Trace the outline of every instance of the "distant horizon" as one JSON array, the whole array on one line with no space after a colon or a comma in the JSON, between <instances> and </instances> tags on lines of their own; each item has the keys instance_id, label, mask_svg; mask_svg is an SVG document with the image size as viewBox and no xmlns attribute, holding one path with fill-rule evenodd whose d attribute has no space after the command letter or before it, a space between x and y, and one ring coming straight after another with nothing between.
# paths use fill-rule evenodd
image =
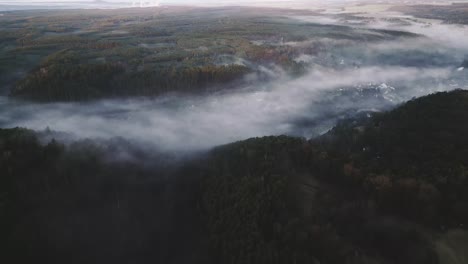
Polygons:
<instances>
[{"instance_id":1,"label":"distant horizon","mask_svg":"<svg viewBox=\"0 0 468 264\"><path fill-rule=\"evenodd\" d=\"M435 3L442 3L467 2L468 0L449 1L441 0L424 1L422 0L412 0L408 1L400 0L383 0L379 1L367 0L303 0L299 1L291 0L259 0L255 1L247 0L199 0L195 1L185 0L113 0L39 0L18 0L14 1L10 0L0 0L0 5L58 5L81 4L115 4L132 5L132 3L147 2L157 2L163 5L171 4L184 5L263 5L268 6L280 4L288 4L292 6L308 4L318 4L341 3L353 3L366 2L370 4L402 3L424 3L428 4Z\"/></svg>"},{"instance_id":2,"label":"distant horizon","mask_svg":"<svg viewBox=\"0 0 468 264\"><path fill-rule=\"evenodd\" d=\"M424 4L449 5L453 3L467 3L468 0L449 1L441 0L434 0L430 1L420 0L382 0L378 1L370 0L302 0L298 1L292 0L259 0L255 1L247 0L202 0L198 1L182 0L45 0L47 1L39 0L18 0L14 1L8 0L0 0L0 12L35 10L58 10L75 9L114 9L138 7L142 8L162 6L186 6L209 7L219 7L238 6L268 8L277 8L314 10L322 8L334 8L346 5L368 4L372 5L399 4L405 5L412 4Z\"/></svg>"},{"instance_id":3,"label":"distant horizon","mask_svg":"<svg viewBox=\"0 0 468 264\"><path fill-rule=\"evenodd\" d=\"M90 0L59 0L37 1L23 1L0 0L0 11L30 10L37 9L89 9L98 8L105 9L112 8L144 7L167 6L175 5L178 6L200 6L205 7L228 6L249 6L262 7L307 9L308 8L316 7L320 4L343 2L358 2L355 0L328 0L324 1L314 0L303 0L299 1L289 0L278 0L280 1L270 0L253 1L245 0L223 0L219 1L211 0L196 1L178 0L158 0L160 1L145 0L141 1L137 0L104 0L100 1ZM139 3L143 1L143 5Z\"/></svg>"}]
</instances>

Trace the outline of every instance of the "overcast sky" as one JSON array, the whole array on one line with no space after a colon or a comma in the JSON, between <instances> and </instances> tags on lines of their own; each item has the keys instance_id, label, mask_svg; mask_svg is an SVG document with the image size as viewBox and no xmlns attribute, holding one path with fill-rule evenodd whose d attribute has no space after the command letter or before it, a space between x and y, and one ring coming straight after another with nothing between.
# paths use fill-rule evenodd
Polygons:
<instances>
[{"instance_id":1,"label":"overcast sky","mask_svg":"<svg viewBox=\"0 0 468 264\"><path fill-rule=\"evenodd\" d=\"M313 3L334 2L339 2L356 1L354 0L142 0L145 2L152 2L157 1L161 4L175 4L198 5L248 5L271 6L293 7L306 6ZM60 5L67 5L67 3L74 3L78 2L83 3L88 2L92 3L95 0L0 0L0 4L17 5L27 5L29 4L42 7ZM140 0L104 0L105 2L114 3L125 3L140 2Z\"/></svg>"},{"instance_id":2,"label":"overcast sky","mask_svg":"<svg viewBox=\"0 0 468 264\"><path fill-rule=\"evenodd\" d=\"M162 3L171 3L171 2L192 4L203 3L220 3L225 2L236 3L240 2L251 3L265 3L288 2L292 3L299 2L312 2L325 1L323 0L302 0L298 1L292 0L158 0ZM8 4L19 3L27 4L36 3L34 4L41 3L46 3L48 4L54 2L95 2L92 0L0 0L0 3L10 3ZM109 2L113 2L122 3L126 2L131 3L135 1L139 2L141 0L103 0ZM328 1L354 1L352 0L325 0ZM142 0L145 1L153 1L151 0Z\"/></svg>"},{"instance_id":3,"label":"overcast sky","mask_svg":"<svg viewBox=\"0 0 468 264\"><path fill-rule=\"evenodd\" d=\"M160 0L160 2L182 2L189 3L210 2L214 3L221 2L240 2L238 1L245 2L294 2L294 0ZM95 2L92 0L0 0L0 3L38 3L65 2ZM103 0L106 2L113 2L122 3L126 2L131 3L135 1L139 2L141 0ZM319 0L307 0L305 1L309 1L314 2ZM142 0L145 1L152 1L150 0Z\"/></svg>"},{"instance_id":4,"label":"overcast sky","mask_svg":"<svg viewBox=\"0 0 468 264\"><path fill-rule=\"evenodd\" d=\"M376 3L381 2L418 3L449 3L454 1L448 0L141 0L151 2L157 1L161 4L165 5L176 4L189 5L210 6L233 5L256 6L282 7L299 8L310 8L329 4L361 2ZM60 7L65 8L71 7L78 8L93 8L97 7L96 4L90 5L85 5L86 2L92 3L96 0L0 0L0 4L2 4L5 9L5 3L8 6L13 6L34 5L35 7L46 8ZM140 0L104 0L105 2L112 3L120 3L125 4L120 6L108 6L98 5L101 7L126 7L133 2L140 2ZM456 2L466 2L467 0L456 0ZM5 10L15 10L7 7ZM81 4L73 4L79 2Z\"/></svg>"}]
</instances>

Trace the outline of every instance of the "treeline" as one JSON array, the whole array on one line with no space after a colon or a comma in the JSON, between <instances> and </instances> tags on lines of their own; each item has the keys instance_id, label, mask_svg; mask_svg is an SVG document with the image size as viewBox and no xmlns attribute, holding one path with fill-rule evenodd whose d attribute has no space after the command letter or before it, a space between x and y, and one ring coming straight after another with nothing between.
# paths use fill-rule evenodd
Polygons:
<instances>
[{"instance_id":1,"label":"treeline","mask_svg":"<svg viewBox=\"0 0 468 264\"><path fill-rule=\"evenodd\" d=\"M461 90L448 93L442 93L414 100L390 112L377 115L357 129L352 123L344 123L337 126L328 136L332 138L327 147L332 151L348 157L345 166L345 176L360 186L377 201L380 207L387 212L400 215L414 221L432 226L459 226L468 224L468 197L465 192L468 185L468 162L465 158L468 153L468 126L465 121L468 116L468 95L466 91Z\"/></svg>"},{"instance_id":2,"label":"treeline","mask_svg":"<svg viewBox=\"0 0 468 264\"><path fill-rule=\"evenodd\" d=\"M468 5L465 3L455 3L455 4L443 6L435 5L421 5L398 7L391 7L392 10L405 12L407 14L422 18L433 19L438 19L451 24L468 24L468 20L467 16L468 12Z\"/></svg>"},{"instance_id":3,"label":"treeline","mask_svg":"<svg viewBox=\"0 0 468 264\"><path fill-rule=\"evenodd\" d=\"M129 75L128 77L120 78L116 87L124 95L157 95L172 92L196 92L206 88L218 86L224 86L234 81L239 80L248 73L250 72L250 69L244 66L238 65L219 66L215 65L208 65L204 66L177 68L174 67L166 69L155 70L147 69ZM128 88L133 87L130 91Z\"/></svg>"},{"instance_id":4,"label":"treeline","mask_svg":"<svg viewBox=\"0 0 468 264\"><path fill-rule=\"evenodd\" d=\"M468 126L462 121L468 118L468 91L456 91L451 93L441 93L412 101L393 111L367 119L349 120L340 124L328 134L318 139L309 141L285 137L270 137L250 140L222 147L212 152L211 170L207 172L203 192L202 206L210 235L210 240L217 263L438 263L438 253L426 230L437 233L453 228L465 228L468 223L468 170L466 157L468 149Z\"/></svg>"},{"instance_id":5,"label":"treeline","mask_svg":"<svg viewBox=\"0 0 468 264\"><path fill-rule=\"evenodd\" d=\"M1 259L17 263L45 262L50 263L159 263L185 263L183 252L189 256L190 263L198 263L198 255L206 256L206 252L198 248L200 233L195 211L198 192L196 178L185 178L184 170L191 170L182 166L174 167L177 158L169 154L148 153L124 140L116 139L106 142L79 141L66 146L54 140L44 144L33 131L18 129L0 129L0 249Z\"/></svg>"},{"instance_id":6,"label":"treeline","mask_svg":"<svg viewBox=\"0 0 468 264\"><path fill-rule=\"evenodd\" d=\"M461 68L462 67L468 68L468 59L464 60L465 61L461 64Z\"/></svg>"},{"instance_id":7,"label":"treeline","mask_svg":"<svg viewBox=\"0 0 468 264\"><path fill-rule=\"evenodd\" d=\"M298 248L293 245L300 241L305 242L309 240L305 232L299 234L301 222L296 221L287 200L294 174L300 173L295 155L300 154L305 141L300 139L285 137L268 137L260 139L252 139L216 149L211 153L210 168L203 182L201 207L208 230L215 263L302 263L301 260L314 261L313 251ZM311 249L314 243L310 243L307 247Z\"/></svg>"},{"instance_id":8,"label":"treeline","mask_svg":"<svg viewBox=\"0 0 468 264\"><path fill-rule=\"evenodd\" d=\"M12 92L12 96L19 96L41 101L74 101L96 99L107 97L142 95L158 95L170 92L193 92L215 85L222 85L241 78L250 71L247 67L237 65L223 66L208 65L206 66L181 68L143 69L139 71L129 70L127 64L117 63L87 64L74 65L69 63L65 65L57 64L38 68L24 79L17 83Z\"/></svg>"},{"instance_id":9,"label":"treeline","mask_svg":"<svg viewBox=\"0 0 468 264\"><path fill-rule=\"evenodd\" d=\"M103 64L85 65L81 64L76 66L68 66L58 65L41 68L30 74L23 80L18 83L11 92L13 96L19 96L33 99L41 101L69 101L93 99L102 97L108 91L113 88L112 85L115 81L117 77L125 72L125 68L121 65L117 64Z\"/></svg>"},{"instance_id":10,"label":"treeline","mask_svg":"<svg viewBox=\"0 0 468 264\"><path fill-rule=\"evenodd\" d=\"M131 34L142 38L150 38L169 37L173 35L174 34L166 29L153 26L136 26L132 28L131 29Z\"/></svg>"},{"instance_id":11,"label":"treeline","mask_svg":"<svg viewBox=\"0 0 468 264\"><path fill-rule=\"evenodd\" d=\"M23 38L16 40L18 48L35 48L45 46L57 46L63 49L68 49L72 48L79 49L84 49L105 50L112 49L121 46L121 44L117 42L113 41L98 41L80 38L78 37L68 37L55 37L35 39L27 38Z\"/></svg>"},{"instance_id":12,"label":"treeline","mask_svg":"<svg viewBox=\"0 0 468 264\"><path fill-rule=\"evenodd\" d=\"M268 137L259 139L254 139L223 147L213 152L210 169L206 174L202 190L201 212L208 231L211 250L214 263L391 263L399 264L437 263L438 256L426 234L421 231L417 224L395 214L387 214L381 210L374 197L363 192L360 186L346 179L347 167L345 156L331 154L314 142L288 137Z\"/></svg>"}]
</instances>

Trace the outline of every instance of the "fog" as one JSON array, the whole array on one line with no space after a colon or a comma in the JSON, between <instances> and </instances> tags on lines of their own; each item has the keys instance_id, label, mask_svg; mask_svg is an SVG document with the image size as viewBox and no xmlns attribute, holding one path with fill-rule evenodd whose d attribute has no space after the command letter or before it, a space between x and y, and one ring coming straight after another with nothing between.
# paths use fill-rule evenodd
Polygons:
<instances>
[{"instance_id":1,"label":"fog","mask_svg":"<svg viewBox=\"0 0 468 264\"><path fill-rule=\"evenodd\" d=\"M329 51L323 54L302 54L296 59L308 64L308 72L300 78L292 78L279 71L275 71L276 77L266 82L255 82L227 91L195 96L173 94L156 98L136 98L77 103L34 104L0 97L0 127L25 127L36 130L50 129L66 133L75 138L105 138L122 137L167 151L184 151L205 150L218 145L253 137L284 134L310 138L325 133L340 119L364 113L387 110L413 98L436 92L468 87L467 71L458 69L468 51L468 35L465 26L435 24L431 27L424 27L416 22L401 29L417 33L422 37L400 39L373 43L364 43ZM360 25L364 28L375 27L396 29L395 25L378 21L371 25ZM336 19L336 24L347 23ZM332 22L319 18L322 23Z\"/></svg>"},{"instance_id":2,"label":"fog","mask_svg":"<svg viewBox=\"0 0 468 264\"><path fill-rule=\"evenodd\" d=\"M239 90L206 96L168 96L157 99L138 99L110 100L87 103L32 104L23 102L13 102L4 98L0 104L1 111L0 126L7 127L21 126L37 130L51 129L72 134L79 138L100 138L123 137L166 150L202 150L221 144L257 136L285 134L312 137L327 131L337 119L365 111L377 111L385 109L414 97L426 94L434 91L451 89L450 86L440 88L439 81L449 80L452 75L452 68L439 68L423 69L411 67L366 67L358 69L332 70L313 70L304 77L294 80L281 79L274 82L243 88ZM434 82L434 86L428 87L424 84Z\"/></svg>"}]
</instances>

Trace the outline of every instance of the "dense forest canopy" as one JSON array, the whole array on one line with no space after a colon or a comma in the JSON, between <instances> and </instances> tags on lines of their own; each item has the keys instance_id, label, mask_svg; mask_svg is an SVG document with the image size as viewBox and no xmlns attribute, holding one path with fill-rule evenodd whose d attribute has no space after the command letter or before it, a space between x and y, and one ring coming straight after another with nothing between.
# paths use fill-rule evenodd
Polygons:
<instances>
[{"instance_id":1,"label":"dense forest canopy","mask_svg":"<svg viewBox=\"0 0 468 264\"><path fill-rule=\"evenodd\" d=\"M444 263L447 246L459 258L466 257L467 232L462 230L468 225L467 166L468 128L463 121L468 117L468 92L459 90L449 93L439 93L411 101L391 111L366 117L342 121L331 131L320 138L309 140L284 136L255 138L218 147L196 158L177 159L169 154L147 154L120 140L105 142L81 141L65 145L53 140L46 144L39 141L45 136L26 129L2 129L0 133L1 207L2 251L17 260L42 259L54 262L111 261L121 263L151 259L168 263L285 263ZM110 157L123 150L134 158L117 162ZM460 244L449 244L457 236ZM98 245L102 249L98 252L93 248ZM80 257L69 260L70 254Z\"/></svg>"}]
</instances>

